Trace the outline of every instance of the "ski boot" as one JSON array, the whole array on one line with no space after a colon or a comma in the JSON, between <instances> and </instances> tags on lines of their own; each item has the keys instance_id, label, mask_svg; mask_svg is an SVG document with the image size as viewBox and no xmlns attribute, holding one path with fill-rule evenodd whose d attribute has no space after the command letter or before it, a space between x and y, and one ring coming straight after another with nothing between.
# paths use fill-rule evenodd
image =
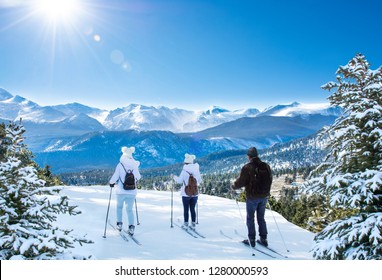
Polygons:
<instances>
[{"instance_id":1,"label":"ski boot","mask_svg":"<svg viewBox=\"0 0 382 280\"><path fill-rule=\"evenodd\" d=\"M255 240L251 240L251 241L247 239L246 239L241 242L248 246L253 247L257 246L256 245L256 241Z\"/></svg>"},{"instance_id":2,"label":"ski boot","mask_svg":"<svg viewBox=\"0 0 382 280\"><path fill-rule=\"evenodd\" d=\"M132 236L134 235L135 226L133 225L129 225L128 234Z\"/></svg>"},{"instance_id":3,"label":"ski boot","mask_svg":"<svg viewBox=\"0 0 382 280\"><path fill-rule=\"evenodd\" d=\"M189 225L188 222L184 222L184 224L182 226L183 229L187 229Z\"/></svg>"},{"instance_id":4,"label":"ski boot","mask_svg":"<svg viewBox=\"0 0 382 280\"><path fill-rule=\"evenodd\" d=\"M258 243L266 247L268 246L268 242L266 238L260 237L260 240L258 240Z\"/></svg>"},{"instance_id":5,"label":"ski boot","mask_svg":"<svg viewBox=\"0 0 382 280\"><path fill-rule=\"evenodd\" d=\"M122 231L122 222L117 222L117 225L116 226L118 231Z\"/></svg>"}]
</instances>

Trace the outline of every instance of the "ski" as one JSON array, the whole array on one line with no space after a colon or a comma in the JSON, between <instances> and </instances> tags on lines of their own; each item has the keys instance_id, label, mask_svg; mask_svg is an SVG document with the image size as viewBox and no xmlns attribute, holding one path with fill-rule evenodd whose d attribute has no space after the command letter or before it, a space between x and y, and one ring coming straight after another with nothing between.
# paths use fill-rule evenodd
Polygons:
<instances>
[{"instance_id":1,"label":"ski","mask_svg":"<svg viewBox=\"0 0 382 280\"><path fill-rule=\"evenodd\" d=\"M191 236L195 238L198 238L198 234L197 236L195 232L195 234L189 230L187 229L189 228L185 228L176 223L172 223L174 224L181 229L187 233Z\"/></svg>"},{"instance_id":2,"label":"ski","mask_svg":"<svg viewBox=\"0 0 382 280\"><path fill-rule=\"evenodd\" d=\"M122 238L124 240L127 242L129 241L128 237L123 233L121 232L123 231L119 231L110 221L108 221L109 225L117 232L119 233L119 234Z\"/></svg>"},{"instance_id":3,"label":"ski","mask_svg":"<svg viewBox=\"0 0 382 280\"><path fill-rule=\"evenodd\" d=\"M188 230L191 231L197 235L202 238L205 238L205 236L199 232L194 228L190 227L188 227ZM178 218L178 222L181 223L181 222Z\"/></svg>"},{"instance_id":4,"label":"ski","mask_svg":"<svg viewBox=\"0 0 382 280\"><path fill-rule=\"evenodd\" d=\"M265 246L257 240L257 244L258 244L263 247L276 254L285 258L288 258L288 256L286 256L282 254L281 254L275 250L267 246Z\"/></svg>"},{"instance_id":5,"label":"ski","mask_svg":"<svg viewBox=\"0 0 382 280\"><path fill-rule=\"evenodd\" d=\"M137 244L137 245L142 246L142 244L132 235L126 230L124 228L123 232L125 232L129 238Z\"/></svg>"},{"instance_id":6,"label":"ski","mask_svg":"<svg viewBox=\"0 0 382 280\"><path fill-rule=\"evenodd\" d=\"M255 247L250 247L252 246L247 245L241 241L244 245L248 247L253 249L254 250L259 252L270 257L275 258L277 258L271 254L264 251ZM235 229L235 234L245 239L247 238L242 235Z\"/></svg>"},{"instance_id":7,"label":"ski","mask_svg":"<svg viewBox=\"0 0 382 280\"><path fill-rule=\"evenodd\" d=\"M232 240L233 238L232 237L227 235L220 229L220 234L227 238Z\"/></svg>"},{"instance_id":8,"label":"ski","mask_svg":"<svg viewBox=\"0 0 382 280\"><path fill-rule=\"evenodd\" d=\"M195 229L191 228L190 227L190 231L191 231L198 235L199 237L204 238L206 237Z\"/></svg>"},{"instance_id":9,"label":"ski","mask_svg":"<svg viewBox=\"0 0 382 280\"><path fill-rule=\"evenodd\" d=\"M248 238L242 235L235 229L234 231L236 235L238 235L240 237L246 239L244 238Z\"/></svg>"},{"instance_id":10,"label":"ski","mask_svg":"<svg viewBox=\"0 0 382 280\"><path fill-rule=\"evenodd\" d=\"M243 245L256 251L268 256L272 258L276 258L276 257L266 252L255 247L252 247L246 244L242 241L240 241Z\"/></svg>"}]
</instances>

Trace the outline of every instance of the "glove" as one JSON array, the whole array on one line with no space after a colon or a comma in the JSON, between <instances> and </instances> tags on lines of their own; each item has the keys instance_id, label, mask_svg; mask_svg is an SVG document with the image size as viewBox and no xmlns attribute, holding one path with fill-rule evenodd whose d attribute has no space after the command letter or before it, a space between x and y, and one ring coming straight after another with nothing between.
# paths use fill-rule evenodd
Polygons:
<instances>
[{"instance_id":1,"label":"glove","mask_svg":"<svg viewBox=\"0 0 382 280\"><path fill-rule=\"evenodd\" d=\"M110 187L113 188L115 184L110 184Z\"/></svg>"}]
</instances>

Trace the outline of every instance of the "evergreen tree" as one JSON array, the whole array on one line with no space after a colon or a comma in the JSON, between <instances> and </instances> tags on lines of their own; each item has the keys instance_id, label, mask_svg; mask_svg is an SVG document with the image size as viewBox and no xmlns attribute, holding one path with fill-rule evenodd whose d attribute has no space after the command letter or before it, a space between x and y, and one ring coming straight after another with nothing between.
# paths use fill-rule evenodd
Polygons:
<instances>
[{"instance_id":1,"label":"evergreen tree","mask_svg":"<svg viewBox=\"0 0 382 280\"><path fill-rule=\"evenodd\" d=\"M11 123L4 129L2 145L3 156L0 161L0 259L54 259L85 258L80 256L73 256L67 249L73 247L74 242L85 243L92 242L82 237L77 237L71 234L72 230L58 228L55 224L58 214L67 213L71 215L76 215L80 213L75 206L70 206L67 197L59 196L62 187L46 186L46 182L38 177L38 172L30 157L31 154L23 143L23 134L25 130L21 124Z\"/></svg>"},{"instance_id":2,"label":"evergreen tree","mask_svg":"<svg viewBox=\"0 0 382 280\"><path fill-rule=\"evenodd\" d=\"M5 128L5 124L4 123L0 123L0 161L1 161L5 158L6 148L7 145L6 144L7 140L5 136L6 136Z\"/></svg>"},{"instance_id":3,"label":"evergreen tree","mask_svg":"<svg viewBox=\"0 0 382 280\"><path fill-rule=\"evenodd\" d=\"M329 98L332 105L344 108L344 113L325 133L330 136L328 143L328 154L324 162L314 170L305 186L308 193L317 193L328 197L331 207L342 210L346 216L331 222L315 238L316 243L313 249L314 256L318 259L382 259L382 102L382 68L371 70L370 65L362 54L357 54L347 65L339 67L337 74L337 82L330 82L323 86L324 90L334 91Z\"/></svg>"}]
</instances>

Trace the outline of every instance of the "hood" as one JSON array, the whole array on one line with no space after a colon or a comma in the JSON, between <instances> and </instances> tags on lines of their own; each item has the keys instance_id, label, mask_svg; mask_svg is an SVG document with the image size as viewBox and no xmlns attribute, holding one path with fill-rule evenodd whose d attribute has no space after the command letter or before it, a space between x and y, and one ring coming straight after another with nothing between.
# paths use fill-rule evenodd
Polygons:
<instances>
[{"instance_id":1,"label":"hood","mask_svg":"<svg viewBox=\"0 0 382 280\"><path fill-rule=\"evenodd\" d=\"M198 163L195 163L191 164L185 164L183 168L186 171L192 173L199 172L199 165Z\"/></svg>"},{"instance_id":2,"label":"hood","mask_svg":"<svg viewBox=\"0 0 382 280\"><path fill-rule=\"evenodd\" d=\"M134 168L138 168L140 164L140 162L135 160L136 159L129 158L125 156L122 155L120 159L120 161L125 167Z\"/></svg>"}]
</instances>

